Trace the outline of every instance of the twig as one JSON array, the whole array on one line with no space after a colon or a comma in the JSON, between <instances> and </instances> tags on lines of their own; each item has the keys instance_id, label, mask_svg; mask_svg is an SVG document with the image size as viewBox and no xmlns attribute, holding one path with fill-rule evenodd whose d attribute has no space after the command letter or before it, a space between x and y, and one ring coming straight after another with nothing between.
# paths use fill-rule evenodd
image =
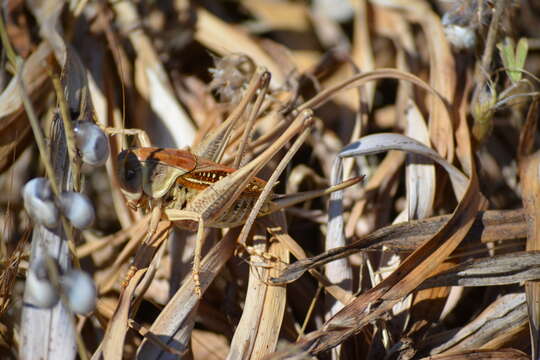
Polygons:
<instances>
[{"instance_id":1,"label":"twig","mask_svg":"<svg viewBox=\"0 0 540 360\"><path fill-rule=\"evenodd\" d=\"M489 69L492 59L496 43L500 21L503 13L508 4L508 0L500 0L496 2L496 8L491 22L489 28L481 64L477 67L475 75L475 82L477 86L474 93L473 99L476 100L481 90L489 79L486 73Z\"/></svg>"}]
</instances>

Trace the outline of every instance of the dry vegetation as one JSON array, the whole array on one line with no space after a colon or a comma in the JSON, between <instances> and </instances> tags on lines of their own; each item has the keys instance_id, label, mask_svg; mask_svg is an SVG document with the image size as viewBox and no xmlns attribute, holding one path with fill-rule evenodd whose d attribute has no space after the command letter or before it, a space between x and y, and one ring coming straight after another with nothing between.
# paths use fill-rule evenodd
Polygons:
<instances>
[{"instance_id":1,"label":"dry vegetation","mask_svg":"<svg viewBox=\"0 0 540 360\"><path fill-rule=\"evenodd\" d=\"M453 1L402 0L298 1L78 0L11 0L2 2L2 53L0 71L0 266L0 357L28 359L119 358L272 359L298 358L347 359L537 359L540 355L540 198L540 158L537 125L540 64L540 6L537 0L485 0ZM116 176L118 152L139 145L133 136L111 136L111 155L105 166L91 168L81 163L81 145L75 145L71 120L93 121L103 127L145 129L154 147L185 148L243 172L215 191L225 213L254 171L268 182L267 190L289 194L326 187L365 174L364 182L323 198L310 200L257 220L252 226L206 230L199 275L203 296L198 298L192 270L196 233L171 227L168 216L154 203L146 211L129 208ZM81 191L91 199L97 216L92 226L84 231L75 230L65 218L53 229L38 224L25 210L21 193L24 183L37 176L49 178L55 194L65 190ZM93 293L70 294L63 282L71 267L90 273L97 287L96 309L87 315L74 315L75 304L93 303ZM61 299L51 308L37 306L30 299L30 269L44 262L43 277ZM208 156L208 138L226 119L236 118L222 156ZM315 118L305 131L292 120L310 113L313 109ZM282 150L272 147L289 132L293 135ZM272 76L265 88L266 72Z\"/></svg>"}]
</instances>

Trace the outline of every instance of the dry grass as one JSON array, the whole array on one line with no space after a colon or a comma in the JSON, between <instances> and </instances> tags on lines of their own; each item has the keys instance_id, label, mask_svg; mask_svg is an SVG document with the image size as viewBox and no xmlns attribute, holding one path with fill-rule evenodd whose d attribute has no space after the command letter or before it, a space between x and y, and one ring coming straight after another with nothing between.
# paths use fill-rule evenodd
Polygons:
<instances>
[{"instance_id":1,"label":"dry grass","mask_svg":"<svg viewBox=\"0 0 540 360\"><path fill-rule=\"evenodd\" d=\"M535 1L336 1L234 1L78 1L68 5L56 0L12 0L2 5L0 88L0 240L0 353L7 358L106 358L283 359L287 358L378 359L537 359L540 353L540 251L540 158L538 154L538 97L540 9ZM366 175L363 183L320 199L310 200L232 229L206 229L200 270L201 300L197 296L192 270L196 233L172 227L165 214L129 208L116 177L118 152L137 144L132 136L111 136L112 155L105 166L93 169L82 167L72 140L71 120L90 120L104 127L145 129L155 147L185 148L239 170L215 188L225 212L253 174L268 181L263 196L325 188L355 176ZM58 262L61 274L79 266L91 275L97 287L97 309L87 316L74 315L63 300L49 310L30 305L26 273L45 253ZM80 189L92 199L97 219L89 230L75 231L65 220L54 230L35 224L24 211L21 189L28 180L41 175L53 180L53 192ZM231 130L222 150L208 145L217 129ZM449 32L460 35L468 48L449 42ZM131 264L131 278L122 283Z\"/></svg>"}]
</instances>

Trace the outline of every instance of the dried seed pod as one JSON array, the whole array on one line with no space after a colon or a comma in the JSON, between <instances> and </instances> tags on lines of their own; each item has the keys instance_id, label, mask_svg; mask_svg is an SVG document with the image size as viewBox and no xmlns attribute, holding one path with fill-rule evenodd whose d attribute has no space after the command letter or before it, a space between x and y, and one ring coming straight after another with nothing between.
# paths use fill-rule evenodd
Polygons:
<instances>
[{"instance_id":1,"label":"dried seed pod","mask_svg":"<svg viewBox=\"0 0 540 360\"><path fill-rule=\"evenodd\" d=\"M97 291L93 279L86 273L80 270L72 270L62 276L60 281L69 306L72 311L80 315L91 313L95 308L97 295Z\"/></svg>"},{"instance_id":2,"label":"dried seed pod","mask_svg":"<svg viewBox=\"0 0 540 360\"><path fill-rule=\"evenodd\" d=\"M95 218L95 212L91 202L87 196L83 194L75 192L63 192L59 198L59 206L62 212L75 228L84 229L90 226L93 222Z\"/></svg>"},{"instance_id":3,"label":"dried seed pod","mask_svg":"<svg viewBox=\"0 0 540 360\"><path fill-rule=\"evenodd\" d=\"M78 149L82 160L84 163L92 166L100 166L104 164L109 156L110 152L109 142L107 136L100 127L89 121L77 121L74 126L74 130L77 149Z\"/></svg>"},{"instance_id":4,"label":"dried seed pod","mask_svg":"<svg viewBox=\"0 0 540 360\"><path fill-rule=\"evenodd\" d=\"M213 78L209 86L211 90L216 91L219 95L221 102L239 103L243 93L242 91L249 81L254 72L256 67L252 59L243 54L230 54L222 58L214 58L215 68L210 68L209 71Z\"/></svg>"},{"instance_id":5,"label":"dried seed pod","mask_svg":"<svg viewBox=\"0 0 540 360\"><path fill-rule=\"evenodd\" d=\"M350 20L354 17L354 8L351 2L346 0L315 0L311 2L312 4L313 12L316 14L324 14L325 16L333 21L342 23L346 22Z\"/></svg>"},{"instance_id":6,"label":"dried seed pod","mask_svg":"<svg viewBox=\"0 0 540 360\"><path fill-rule=\"evenodd\" d=\"M26 301L32 305L41 308L50 308L56 305L59 299L59 293L50 280L45 260L43 259L38 259L33 264L27 273L26 284L26 292L27 296Z\"/></svg>"},{"instance_id":7,"label":"dried seed pod","mask_svg":"<svg viewBox=\"0 0 540 360\"><path fill-rule=\"evenodd\" d=\"M53 194L48 181L46 178L34 178L26 183L23 189L23 193L24 207L34 221L49 228L53 228L57 226L59 219L59 212L53 200Z\"/></svg>"},{"instance_id":8,"label":"dried seed pod","mask_svg":"<svg viewBox=\"0 0 540 360\"><path fill-rule=\"evenodd\" d=\"M476 45L476 32L473 26L465 24L459 22L460 19L452 15L453 14L445 13L442 19L442 23L444 31L446 38L456 49L461 50L468 50L473 49Z\"/></svg>"},{"instance_id":9,"label":"dried seed pod","mask_svg":"<svg viewBox=\"0 0 540 360\"><path fill-rule=\"evenodd\" d=\"M496 109L497 93L492 86L486 86L478 92L478 96L472 101L471 111L474 121L472 129L472 133L475 139L481 144L490 135L493 128L493 116Z\"/></svg>"}]
</instances>

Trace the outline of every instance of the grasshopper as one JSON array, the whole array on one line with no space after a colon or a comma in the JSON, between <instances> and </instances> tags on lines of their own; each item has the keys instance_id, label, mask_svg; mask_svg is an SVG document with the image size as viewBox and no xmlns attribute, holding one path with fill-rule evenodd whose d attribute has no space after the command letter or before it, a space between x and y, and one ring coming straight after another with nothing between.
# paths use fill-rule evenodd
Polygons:
<instances>
[{"instance_id":1,"label":"grasshopper","mask_svg":"<svg viewBox=\"0 0 540 360\"><path fill-rule=\"evenodd\" d=\"M230 130L239 117L237 113L243 111L248 102L253 99L247 95L238 106L239 111L233 113L213 134L194 149L173 149L152 147L144 131L132 129L120 130L108 129L109 133L121 132L138 136L141 147L125 150L118 155L118 182L131 208L143 208L155 212L159 218L164 218L180 228L197 231L197 236L192 275L196 293L200 298L201 293L199 274L204 227L226 228L243 225L267 182L255 176L274 155L296 135L309 131L312 121L312 110L305 110L298 114L287 129L274 143L255 159L239 169L217 163L223 153L224 144L230 135ZM314 191L287 196L272 193L264 202L257 216L263 216L288 206L350 186L362 180L361 176L325 190ZM253 94L259 89L258 100L264 98L270 75L266 71L258 70L253 77L247 92ZM252 115L256 117L256 110Z\"/></svg>"}]
</instances>

